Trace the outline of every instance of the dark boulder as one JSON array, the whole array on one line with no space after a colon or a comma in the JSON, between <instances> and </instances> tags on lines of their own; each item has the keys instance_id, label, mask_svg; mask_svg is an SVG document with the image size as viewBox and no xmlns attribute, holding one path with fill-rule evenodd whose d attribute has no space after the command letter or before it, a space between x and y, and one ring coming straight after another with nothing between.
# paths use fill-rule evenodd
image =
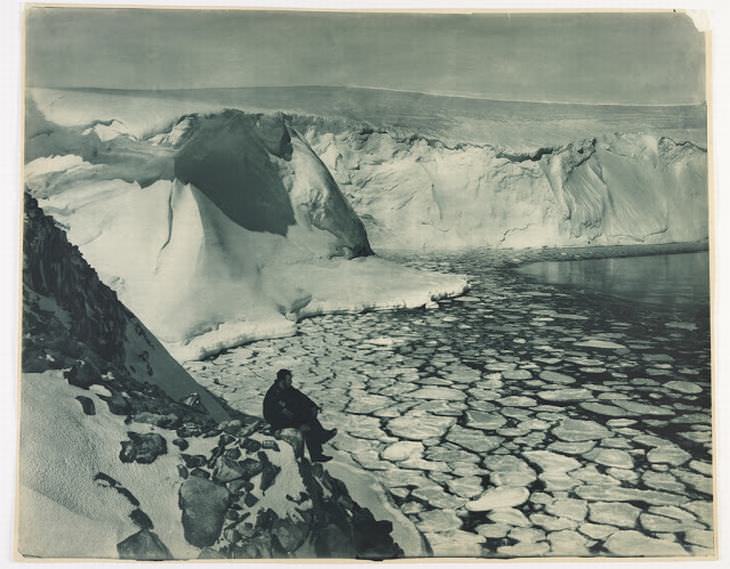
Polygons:
<instances>
[{"instance_id":1,"label":"dark boulder","mask_svg":"<svg viewBox=\"0 0 730 569\"><path fill-rule=\"evenodd\" d=\"M147 529L143 529L117 544L117 549L120 559L141 560L171 560L172 556L169 550L155 533Z\"/></svg>"},{"instance_id":2,"label":"dark boulder","mask_svg":"<svg viewBox=\"0 0 730 569\"><path fill-rule=\"evenodd\" d=\"M245 458L244 460L238 461L239 466L243 469L243 478L249 479L261 473L264 469L264 464L252 458Z\"/></svg>"},{"instance_id":3,"label":"dark boulder","mask_svg":"<svg viewBox=\"0 0 730 569\"><path fill-rule=\"evenodd\" d=\"M163 428L170 429L176 429L180 424L180 419L175 413L161 414L145 411L134 414L133 420L136 422L150 424Z\"/></svg>"},{"instance_id":4,"label":"dark boulder","mask_svg":"<svg viewBox=\"0 0 730 569\"><path fill-rule=\"evenodd\" d=\"M191 477L182 484L179 493L179 506L182 511L182 521L185 538L188 542L197 547L207 547L213 545L220 535L231 495L226 488L211 481L196 477Z\"/></svg>"},{"instance_id":5,"label":"dark boulder","mask_svg":"<svg viewBox=\"0 0 730 569\"><path fill-rule=\"evenodd\" d=\"M204 455L193 455L181 453L181 457L188 468L200 467L206 464L207 460Z\"/></svg>"},{"instance_id":6,"label":"dark boulder","mask_svg":"<svg viewBox=\"0 0 730 569\"><path fill-rule=\"evenodd\" d=\"M88 397L84 396L77 396L75 399L81 404L84 414L91 416L96 414L95 408L94 401Z\"/></svg>"},{"instance_id":7,"label":"dark boulder","mask_svg":"<svg viewBox=\"0 0 730 569\"><path fill-rule=\"evenodd\" d=\"M117 415L129 415L133 410L128 399L119 393L115 392L110 396L99 396L107 403L110 413Z\"/></svg>"},{"instance_id":8,"label":"dark boulder","mask_svg":"<svg viewBox=\"0 0 730 569\"><path fill-rule=\"evenodd\" d=\"M316 536L314 540L314 546L315 552L318 557L329 558L333 557L338 558L353 558L357 553L352 542L352 538L339 527L333 524L330 524L316 532Z\"/></svg>"},{"instance_id":9,"label":"dark boulder","mask_svg":"<svg viewBox=\"0 0 730 569\"><path fill-rule=\"evenodd\" d=\"M138 526L142 529L153 529L154 525L148 515L140 509L136 507L129 515L130 519Z\"/></svg>"},{"instance_id":10,"label":"dark boulder","mask_svg":"<svg viewBox=\"0 0 730 569\"><path fill-rule=\"evenodd\" d=\"M213 479L219 482L226 483L241 478L243 478L246 472L242 466L237 462L235 460L224 457L220 457L217 461L213 473Z\"/></svg>"},{"instance_id":11,"label":"dark boulder","mask_svg":"<svg viewBox=\"0 0 730 569\"><path fill-rule=\"evenodd\" d=\"M262 444L253 439L247 438L242 440L239 444L240 447L244 449L247 453L251 453L256 452L262 448Z\"/></svg>"},{"instance_id":12,"label":"dark boulder","mask_svg":"<svg viewBox=\"0 0 730 569\"><path fill-rule=\"evenodd\" d=\"M159 433L147 433L141 434L128 431L127 435L130 440L121 442L122 449L119 456L120 460L125 463L134 462L145 464L151 463L159 456L167 453L167 446L166 441Z\"/></svg>"},{"instance_id":13,"label":"dark boulder","mask_svg":"<svg viewBox=\"0 0 730 569\"><path fill-rule=\"evenodd\" d=\"M87 389L92 385L99 382L101 378L101 373L91 363L82 360L73 365L70 369L64 372L64 376L70 385L82 388Z\"/></svg>"},{"instance_id":14,"label":"dark boulder","mask_svg":"<svg viewBox=\"0 0 730 569\"><path fill-rule=\"evenodd\" d=\"M281 548L287 553L292 553L301 547L309 534L310 526L304 518L300 521L296 522L288 518L283 519L278 518L273 522L272 532Z\"/></svg>"}]
</instances>

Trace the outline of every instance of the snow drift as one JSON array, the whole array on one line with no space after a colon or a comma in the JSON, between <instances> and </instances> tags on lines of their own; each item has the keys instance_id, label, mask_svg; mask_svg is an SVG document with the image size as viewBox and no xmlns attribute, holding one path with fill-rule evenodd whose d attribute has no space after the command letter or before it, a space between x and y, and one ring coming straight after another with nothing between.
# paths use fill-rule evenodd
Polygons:
<instances>
[{"instance_id":1,"label":"snow drift","mask_svg":"<svg viewBox=\"0 0 730 569\"><path fill-rule=\"evenodd\" d=\"M707 151L691 142L678 142L667 137L635 134L606 135L555 147L543 147L517 152L490 145L457 144L449 146L437 140L415 136L400 138L387 130L352 129L334 133L322 128L321 123L302 120L303 134L331 171L366 227L374 248L426 251L489 247L526 247L681 242L707 239Z\"/></svg>"},{"instance_id":2,"label":"snow drift","mask_svg":"<svg viewBox=\"0 0 730 569\"><path fill-rule=\"evenodd\" d=\"M322 162L295 130L286 124L283 116L247 115L236 110L216 114L184 116L167 130L141 140L122 134L103 142L90 126L45 128L31 134L26 182L42 207L60 223L101 277L179 359L195 359L250 340L293 334L297 319L323 312L424 306L443 296L460 294L467 287L464 278L414 271L373 257L365 229ZM59 157L64 147L71 147L77 155Z\"/></svg>"}]
</instances>

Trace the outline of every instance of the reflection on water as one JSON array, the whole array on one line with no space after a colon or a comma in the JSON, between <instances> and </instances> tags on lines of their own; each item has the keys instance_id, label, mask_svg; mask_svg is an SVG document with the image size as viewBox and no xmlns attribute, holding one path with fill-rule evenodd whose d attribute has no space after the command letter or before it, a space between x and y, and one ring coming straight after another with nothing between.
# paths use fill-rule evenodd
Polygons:
<instances>
[{"instance_id":1,"label":"reflection on water","mask_svg":"<svg viewBox=\"0 0 730 569\"><path fill-rule=\"evenodd\" d=\"M530 264L520 268L520 272L552 284L564 284L598 291L611 295L631 300L673 307L699 308L709 305L709 260L707 252L664 255L567 261L549 261Z\"/></svg>"}]
</instances>

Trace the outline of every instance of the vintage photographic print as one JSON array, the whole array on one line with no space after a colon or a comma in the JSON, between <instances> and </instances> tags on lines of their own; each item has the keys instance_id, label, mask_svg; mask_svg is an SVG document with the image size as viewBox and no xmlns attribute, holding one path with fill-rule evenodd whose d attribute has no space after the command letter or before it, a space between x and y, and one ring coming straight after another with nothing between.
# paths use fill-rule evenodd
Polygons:
<instances>
[{"instance_id":1,"label":"vintage photographic print","mask_svg":"<svg viewBox=\"0 0 730 569\"><path fill-rule=\"evenodd\" d=\"M21 559L165 560L470 558L505 559L715 558L710 310L707 68L708 38L685 12L364 12L30 5L25 7L22 317L16 556Z\"/></svg>"}]
</instances>

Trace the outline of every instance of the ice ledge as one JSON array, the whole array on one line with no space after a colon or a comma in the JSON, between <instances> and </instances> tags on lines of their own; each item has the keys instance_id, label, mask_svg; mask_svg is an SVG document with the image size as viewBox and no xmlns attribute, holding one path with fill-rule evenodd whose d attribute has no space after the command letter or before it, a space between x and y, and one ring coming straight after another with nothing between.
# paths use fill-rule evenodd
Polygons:
<instances>
[{"instance_id":1,"label":"ice ledge","mask_svg":"<svg viewBox=\"0 0 730 569\"><path fill-rule=\"evenodd\" d=\"M198 360L213 356L227 349L259 340L286 337L297 333L297 322L306 318L335 313L355 313L384 310L435 308L437 300L459 296L470 290L466 276L422 271L400 265L391 261L371 257L352 260L332 260L313 265L295 264L285 267L270 268L280 279L296 279L311 296L310 301L295 311L286 314L268 313L258 318L217 324L206 331L177 342L163 342L172 355L179 361Z\"/></svg>"}]
</instances>

